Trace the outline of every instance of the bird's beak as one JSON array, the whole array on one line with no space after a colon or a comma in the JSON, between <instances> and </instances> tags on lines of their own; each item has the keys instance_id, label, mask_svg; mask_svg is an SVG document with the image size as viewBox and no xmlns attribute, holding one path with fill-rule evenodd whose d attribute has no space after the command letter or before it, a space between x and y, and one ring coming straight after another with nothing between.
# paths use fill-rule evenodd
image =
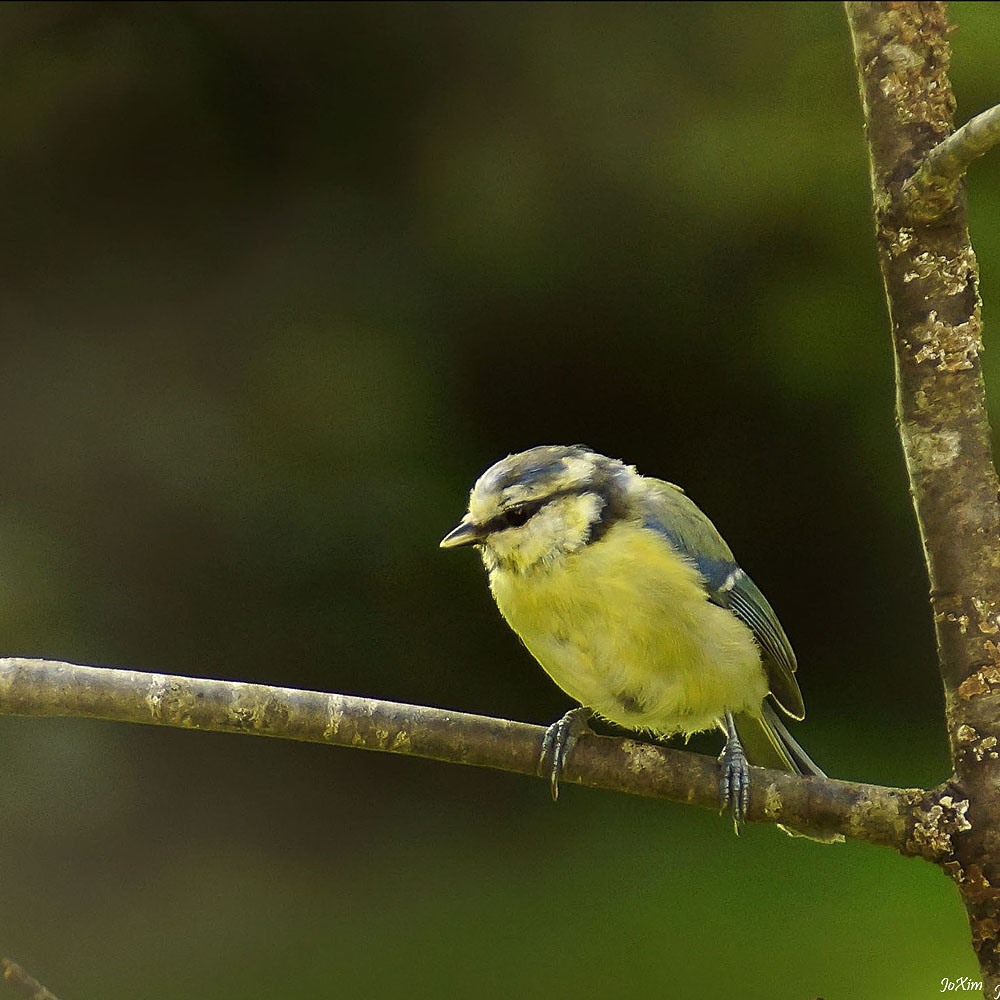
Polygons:
<instances>
[{"instance_id":1,"label":"bird's beak","mask_svg":"<svg viewBox=\"0 0 1000 1000\"><path fill-rule=\"evenodd\" d=\"M484 537L479 526L470 520L467 514L459 524L440 541L440 548L451 548L472 545L482 541Z\"/></svg>"}]
</instances>

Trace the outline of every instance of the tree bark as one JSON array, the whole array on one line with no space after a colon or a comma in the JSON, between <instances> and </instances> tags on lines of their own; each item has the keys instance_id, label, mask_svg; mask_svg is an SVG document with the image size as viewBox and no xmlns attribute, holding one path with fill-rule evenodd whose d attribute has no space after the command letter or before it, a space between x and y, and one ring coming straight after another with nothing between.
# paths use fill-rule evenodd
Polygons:
<instances>
[{"instance_id":1,"label":"tree bark","mask_svg":"<svg viewBox=\"0 0 1000 1000\"><path fill-rule=\"evenodd\" d=\"M897 379L897 417L914 506L926 557L954 773L954 795L967 804L968 828L953 837L954 858L944 865L964 900L988 997L1000 983L1000 611L1000 506L979 356L982 349L978 265L969 239L960 176L973 157L954 156L962 136L942 146L952 132L954 101L947 73L950 56L945 3L847 2L846 8L853 39L869 142L877 250L888 303ZM982 129L966 132L981 145Z\"/></svg>"},{"instance_id":2,"label":"tree bark","mask_svg":"<svg viewBox=\"0 0 1000 1000\"><path fill-rule=\"evenodd\" d=\"M68 716L273 737L395 753L549 778L547 769L539 768L544 728L519 722L344 695L203 678L168 675L21 658L0 658L0 714L49 717ZM747 819L781 824L826 838L834 833L887 846L900 852L940 863L951 856L951 837L966 821L948 787L931 790L892 788L755 768ZM680 802L719 810L719 771L716 759L627 739L603 737L588 733L580 739L563 773L563 782Z\"/></svg>"}]
</instances>

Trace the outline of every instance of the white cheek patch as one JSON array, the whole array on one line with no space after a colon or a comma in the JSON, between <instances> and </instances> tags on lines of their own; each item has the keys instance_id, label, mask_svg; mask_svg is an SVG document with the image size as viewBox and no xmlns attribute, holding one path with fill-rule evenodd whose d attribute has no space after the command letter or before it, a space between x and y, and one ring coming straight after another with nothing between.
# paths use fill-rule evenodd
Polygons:
<instances>
[{"instance_id":1,"label":"white cheek patch","mask_svg":"<svg viewBox=\"0 0 1000 1000\"><path fill-rule=\"evenodd\" d=\"M595 494L566 495L554 500L539 510L524 526L497 532L489 537L485 546L498 561L514 571L523 572L549 565L555 560L580 549L587 544L594 524L598 519L603 506L603 500Z\"/></svg>"},{"instance_id":2,"label":"white cheek patch","mask_svg":"<svg viewBox=\"0 0 1000 1000\"><path fill-rule=\"evenodd\" d=\"M588 541L592 528L599 518L605 502L596 494L588 493L567 499L560 512L562 514L563 530L568 542L573 541L566 548L571 551L580 547Z\"/></svg>"}]
</instances>

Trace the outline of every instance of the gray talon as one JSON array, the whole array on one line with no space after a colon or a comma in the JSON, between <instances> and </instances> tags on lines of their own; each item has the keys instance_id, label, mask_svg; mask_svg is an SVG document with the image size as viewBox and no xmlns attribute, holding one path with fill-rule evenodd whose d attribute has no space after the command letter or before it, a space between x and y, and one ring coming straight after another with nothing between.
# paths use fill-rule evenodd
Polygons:
<instances>
[{"instance_id":1,"label":"gray talon","mask_svg":"<svg viewBox=\"0 0 1000 1000\"><path fill-rule=\"evenodd\" d=\"M725 718L725 727L727 731L727 740L720 758L720 794L723 810L727 809L731 812L737 834L740 826L745 820L749 805L750 787L750 773L747 759L739 739L731 713L727 712Z\"/></svg>"},{"instance_id":2,"label":"gray talon","mask_svg":"<svg viewBox=\"0 0 1000 1000\"><path fill-rule=\"evenodd\" d=\"M582 733L588 730L588 722L594 711L582 706L569 711L557 721L547 728L543 738L538 770L541 775L548 771L552 801L558 801L559 783L565 765L574 746Z\"/></svg>"}]
</instances>

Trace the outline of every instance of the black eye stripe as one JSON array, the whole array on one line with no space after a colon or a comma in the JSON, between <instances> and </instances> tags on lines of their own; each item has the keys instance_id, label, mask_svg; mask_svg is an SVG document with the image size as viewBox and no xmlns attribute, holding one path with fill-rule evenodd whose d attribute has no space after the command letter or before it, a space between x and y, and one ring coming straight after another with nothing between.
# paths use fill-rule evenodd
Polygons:
<instances>
[{"instance_id":1,"label":"black eye stripe","mask_svg":"<svg viewBox=\"0 0 1000 1000\"><path fill-rule=\"evenodd\" d=\"M509 528L522 526L554 497L550 496L513 505L494 517L484 526L487 533L504 530Z\"/></svg>"},{"instance_id":2,"label":"black eye stripe","mask_svg":"<svg viewBox=\"0 0 1000 1000\"><path fill-rule=\"evenodd\" d=\"M588 487L577 487L557 491L547 496L514 504L492 518L482 526L486 534L502 531L510 528L522 526L544 507L553 501L569 496L583 496L595 492ZM602 508L607 507L607 500L602 497Z\"/></svg>"}]
</instances>

